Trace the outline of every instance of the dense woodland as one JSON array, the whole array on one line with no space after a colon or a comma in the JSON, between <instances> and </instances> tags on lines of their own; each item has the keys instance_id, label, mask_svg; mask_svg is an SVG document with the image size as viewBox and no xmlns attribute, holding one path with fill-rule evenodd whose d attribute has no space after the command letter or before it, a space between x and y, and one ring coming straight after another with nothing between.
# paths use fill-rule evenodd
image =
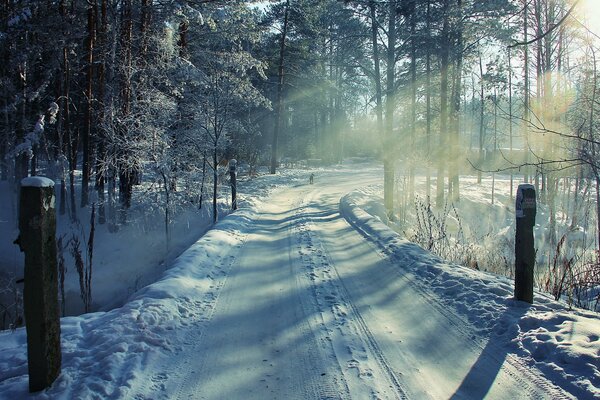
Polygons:
<instances>
[{"instance_id":1,"label":"dense woodland","mask_svg":"<svg viewBox=\"0 0 600 400\"><path fill-rule=\"evenodd\" d=\"M427 198L440 208L447 201L460 201L461 174L505 173L536 184L541 201L550 208L551 226L555 217L554 201L559 189L576 193L569 224L578 226L577 203L592 198L599 213L600 143L597 61L600 39L589 29L582 0L346 0L295 0L271 1L177 0L0 0L0 53L0 152L1 178L17 184L23 176L44 174L61 183L57 209L75 220L80 209L96 204L98 224L108 223L113 231L126 222L136 186L150 183L170 201L202 203L211 198L215 221L219 168L233 158L250 169L266 164L274 174L281 162L311 159L333 164L348 156L378 156L384 164L385 206L393 214L397 167L407 178L408 197L413 199L416 174L427 176Z\"/></svg>"}]
</instances>

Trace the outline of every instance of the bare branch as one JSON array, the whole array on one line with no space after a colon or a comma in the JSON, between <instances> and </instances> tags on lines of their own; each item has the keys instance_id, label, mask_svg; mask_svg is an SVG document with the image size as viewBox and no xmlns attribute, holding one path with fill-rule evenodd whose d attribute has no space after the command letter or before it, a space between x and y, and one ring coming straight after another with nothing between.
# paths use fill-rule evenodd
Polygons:
<instances>
[{"instance_id":1,"label":"bare branch","mask_svg":"<svg viewBox=\"0 0 600 400\"><path fill-rule=\"evenodd\" d=\"M547 31L536 37L528 41L524 42L516 42L513 44L508 46L508 48L513 48L519 46L525 46L533 43L542 39L546 36L552 32L558 27L562 25L572 12L580 0L575 0L571 7L563 17L554 25L550 27Z\"/></svg>"}]
</instances>

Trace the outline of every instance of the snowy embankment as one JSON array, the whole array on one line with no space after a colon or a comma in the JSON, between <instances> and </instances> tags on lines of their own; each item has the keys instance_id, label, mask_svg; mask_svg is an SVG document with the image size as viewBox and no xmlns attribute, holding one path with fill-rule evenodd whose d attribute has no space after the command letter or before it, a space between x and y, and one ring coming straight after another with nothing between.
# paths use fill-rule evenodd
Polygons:
<instances>
[{"instance_id":1,"label":"snowy embankment","mask_svg":"<svg viewBox=\"0 0 600 400\"><path fill-rule=\"evenodd\" d=\"M129 387L128 382L134 379L150 353L161 350L170 351L177 350L175 344L180 342L177 330L194 320L194 315L207 313L205 305L210 303L215 280L227 273L222 270L231 247L241 244L244 237L244 231L253 218L253 208L249 207L228 217L219 223L178 258L161 280L142 289L122 307L108 312L101 312L61 319L61 338L63 350L63 368L60 377L49 390L37 394L35 398L91 398L98 395L104 398L125 398ZM22 398L27 395L28 378L25 329L21 328L14 333L7 331L0 332L0 398L9 399Z\"/></svg>"},{"instance_id":2,"label":"snowy embankment","mask_svg":"<svg viewBox=\"0 0 600 400\"><path fill-rule=\"evenodd\" d=\"M340 201L340 211L351 224L373 242L401 268L413 274L418 281L414 283L435 295L432 299L449 311L456 310L457 316L465 320L476 335L482 338L484 346L492 345L522 360L527 365L536 367L552 382L581 398L600 398L600 318L598 314L581 310L571 310L542 293L536 292L533 306L513 299L513 282L506 278L447 263L418 246L404 239L382 222L387 220L383 212L382 199L358 190L345 195Z\"/></svg>"}]
</instances>

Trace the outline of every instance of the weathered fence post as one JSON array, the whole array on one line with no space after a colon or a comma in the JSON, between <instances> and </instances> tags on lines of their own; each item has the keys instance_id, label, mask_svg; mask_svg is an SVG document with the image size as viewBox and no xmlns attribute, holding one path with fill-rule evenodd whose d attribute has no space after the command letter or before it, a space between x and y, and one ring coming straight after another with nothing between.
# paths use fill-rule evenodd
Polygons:
<instances>
[{"instance_id":1,"label":"weathered fence post","mask_svg":"<svg viewBox=\"0 0 600 400\"><path fill-rule=\"evenodd\" d=\"M533 292L534 274L535 254L533 228L535 224L536 208L536 198L535 187L530 184L519 184L516 197L516 224L515 247L515 299L533 303Z\"/></svg>"},{"instance_id":2,"label":"weathered fence post","mask_svg":"<svg viewBox=\"0 0 600 400\"><path fill-rule=\"evenodd\" d=\"M24 283L24 308L26 323L29 381L29 392L39 391L50 386L60 373L61 363L59 306L58 299L58 276L56 246L56 224L54 182L48 178L38 177L31 177L22 179L20 192L19 237L16 242L25 254Z\"/></svg>"},{"instance_id":3,"label":"weathered fence post","mask_svg":"<svg viewBox=\"0 0 600 400\"><path fill-rule=\"evenodd\" d=\"M229 160L229 165L230 179L231 185L232 205L232 209L235 210L237 209L237 201L236 196L237 192L236 183L236 168L237 160L233 159Z\"/></svg>"}]
</instances>

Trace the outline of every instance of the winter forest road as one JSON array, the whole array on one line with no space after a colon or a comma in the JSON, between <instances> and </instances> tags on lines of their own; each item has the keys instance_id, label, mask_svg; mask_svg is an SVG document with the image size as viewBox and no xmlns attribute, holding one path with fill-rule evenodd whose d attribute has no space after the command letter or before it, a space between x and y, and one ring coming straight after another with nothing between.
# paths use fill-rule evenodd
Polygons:
<instances>
[{"instance_id":1,"label":"winter forest road","mask_svg":"<svg viewBox=\"0 0 600 400\"><path fill-rule=\"evenodd\" d=\"M150 360L147 367L155 370L154 383L160 382L161 392L157 397L184 399L294 399L499 398L504 399L565 397L562 393L538 374L499 352L483 338L474 337L465 323L456 313L443 307L433 294L415 283L411 275L386 257L376 244L367 240L340 215L339 198L356 187L375 183L371 175L357 174L337 174L317 176L314 185L304 185L277 191L272 196L240 246L233 248L206 312L204 320L189 329L183 349L184 357Z\"/></svg>"}]
</instances>

